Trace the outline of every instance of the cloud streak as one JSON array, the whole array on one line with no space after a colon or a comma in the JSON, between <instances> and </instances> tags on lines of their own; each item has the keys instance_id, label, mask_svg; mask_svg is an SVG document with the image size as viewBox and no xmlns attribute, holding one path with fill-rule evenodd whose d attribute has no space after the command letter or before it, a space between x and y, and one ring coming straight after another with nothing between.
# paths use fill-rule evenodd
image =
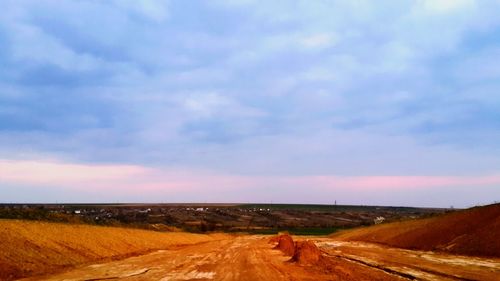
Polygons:
<instances>
[{"instance_id":1,"label":"cloud streak","mask_svg":"<svg viewBox=\"0 0 500 281\"><path fill-rule=\"evenodd\" d=\"M80 164L43 160L32 161L20 160L8 160L2 159L0 163L0 183L11 185L28 185L34 188L42 188L46 186L54 186L66 191L79 191L83 190L106 194L114 192L128 194L133 194L139 192L150 192L151 196L144 196L142 200L149 202L160 202L162 198L158 194L169 195L173 193L184 194L195 192L203 196L215 192L231 194L247 190L258 190L263 187L272 187L280 189L292 189L305 190L310 189L327 191L327 193L338 192L384 192L417 190L427 192L435 188L464 186L478 188L500 185L500 175L456 176L333 176L251 176L224 174L207 170L202 170L171 168L152 168L140 166L100 164ZM279 202L283 198L275 197L274 201Z\"/></svg>"}]
</instances>

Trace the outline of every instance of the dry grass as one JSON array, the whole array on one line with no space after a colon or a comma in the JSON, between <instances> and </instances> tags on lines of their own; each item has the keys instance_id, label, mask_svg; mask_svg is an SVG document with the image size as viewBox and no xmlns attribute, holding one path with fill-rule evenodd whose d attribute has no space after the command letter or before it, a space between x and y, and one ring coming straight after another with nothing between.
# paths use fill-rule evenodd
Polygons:
<instances>
[{"instance_id":1,"label":"dry grass","mask_svg":"<svg viewBox=\"0 0 500 281\"><path fill-rule=\"evenodd\" d=\"M424 250L435 250L457 254L477 256L483 256L500 257L500 204L486 206L469 209L431 218L377 225L377 226L356 229L342 232L332 235L335 239L358 241L373 242L401 248Z\"/></svg>"},{"instance_id":2,"label":"dry grass","mask_svg":"<svg viewBox=\"0 0 500 281\"><path fill-rule=\"evenodd\" d=\"M94 262L101 260L121 258L158 249L163 249L177 245L198 243L221 238L225 236L221 234L206 235L175 232L177 233L163 233L143 230L109 227L41 222L14 220L0 220L0 280L5 280L53 272L78 265Z\"/></svg>"}]
</instances>

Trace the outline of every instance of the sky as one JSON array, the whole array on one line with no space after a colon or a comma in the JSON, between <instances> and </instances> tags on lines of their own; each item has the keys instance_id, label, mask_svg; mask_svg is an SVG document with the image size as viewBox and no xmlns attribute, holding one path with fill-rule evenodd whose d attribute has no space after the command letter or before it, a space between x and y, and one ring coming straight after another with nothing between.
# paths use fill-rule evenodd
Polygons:
<instances>
[{"instance_id":1,"label":"sky","mask_svg":"<svg viewBox=\"0 0 500 281\"><path fill-rule=\"evenodd\" d=\"M500 201L500 1L479 0L309 1L225 1L82 0L78 1L4 0L0 20L0 202L236 202L349 204L439 207L466 207Z\"/></svg>"}]
</instances>

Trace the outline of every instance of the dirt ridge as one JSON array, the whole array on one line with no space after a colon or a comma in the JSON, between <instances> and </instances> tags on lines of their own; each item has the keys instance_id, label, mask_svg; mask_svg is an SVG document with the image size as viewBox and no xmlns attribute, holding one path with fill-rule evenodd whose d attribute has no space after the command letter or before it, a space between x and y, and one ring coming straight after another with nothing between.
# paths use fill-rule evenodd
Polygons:
<instances>
[{"instance_id":1,"label":"dirt ridge","mask_svg":"<svg viewBox=\"0 0 500 281\"><path fill-rule=\"evenodd\" d=\"M500 203L491 205L463 210L435 217L424 219L418 219L402 222L390 223L369 227L356 229L335 234L330 237L347 241L360 241L383 244L388 246L409 249L431 251L439 251L462 255L492 257L500 257L500 212Z\"/></svg>"},{"instance_id":2,"label":"dirt ridge","mask_svg":"<svg viewBox=\"0 0 500 281\"><path fill-rule=\"evenodd\" d=\"M76 266L101 261L120 259L178 245L194 244L218 239L216 235L210 235L183 233L163 233L144 230L114 227L107 227L76 224L70 224L0 219L0 241L2 250L0 252L0 280L9 280L24 277L56 272Z\"/></svg>"}]
</instances>

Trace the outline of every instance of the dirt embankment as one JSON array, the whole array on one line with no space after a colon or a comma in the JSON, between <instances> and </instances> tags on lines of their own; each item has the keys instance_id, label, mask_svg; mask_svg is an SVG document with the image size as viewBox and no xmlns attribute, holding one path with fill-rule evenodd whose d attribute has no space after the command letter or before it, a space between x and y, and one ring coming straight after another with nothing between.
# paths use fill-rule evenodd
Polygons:
<instances>
[{"instance_id":1,"label":"dirt embankment","mask_svg":"<svg viewBox=\"0 0 500 281\"><path fill-rule=\"evenodd\" d=\"M480 256L500 257L500 204L495 204L482 207L477 207L427 219L421 219L409 221L385 224L342 232L332 235L333 238L341 240L360 241L378 243L400 248L424 250L434 250L463 255Z\"/></svg>"},{"instance_id":2,"label":"dirt embankment","mask_svg":"<svg viewBox=\"0 0 500 281\"><path fill-rule=\"evenodd\" d=\"M295 247L294 241L290 235L284 234L286 235L280 235L276 237L271 239L271 241L275 241L278 243L275 248L281 250L285 255L292 256L294 255Z\"/></svg>"},{"instance_id":3,"label":"dirt embankment","mask_svg":"<svg viewBox=\"0 0 500 281\"><path fill-rule=\"evenodd\" d=\"M78 265L104 260L116 259L183 244L192 244L221 238L225 235L209 235L182 233L164 233L133 229L67 224L12 220L0 220L0 280L6 280L23 277L54 272Z\"/></svg>"}]
</instances>

